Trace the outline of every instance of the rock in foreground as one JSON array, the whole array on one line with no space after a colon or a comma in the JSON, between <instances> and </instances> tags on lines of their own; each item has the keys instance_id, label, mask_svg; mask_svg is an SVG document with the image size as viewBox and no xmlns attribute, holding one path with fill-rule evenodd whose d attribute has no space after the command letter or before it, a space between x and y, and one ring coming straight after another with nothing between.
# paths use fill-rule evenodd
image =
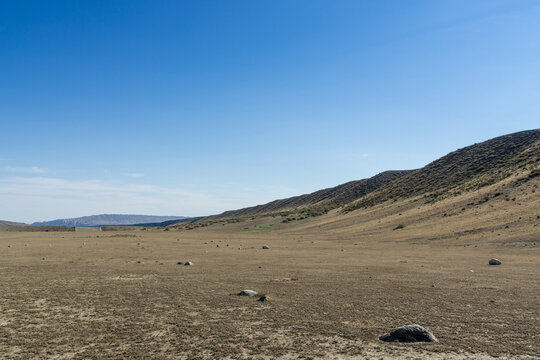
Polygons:
<instances>
[{"instance_id":1,"label":"rock in foreground","mask_svg":"<svg viewBox=\"0 0 540 360\"><path fill-rule=\"evenodd\" d=\"M243 290L237 295L242 296L247 296L252 297L258 294L257 293L257 292L253 290Z\"/></svg>"},{"instance_id":2,"label":"rock in foreground","mask_svg":"<svg viewBox=\"0 0 540 360\"><path fill-rule=\"evenodd\" d=\"M489 265L501 265L502 263L501 261L495 258L493 258L489 260Z\"/></svg>"},{"instance_id":3,"label":"rock in foreground","mask_svg":"<svg viewBox=\"0 0 540 360\"><path fill-rule=\"evenodd\" d=\"M389 333L382 336L379 339L386 342L438 342L434 335L421 326L416 324L407 325L397 328Z\"/></svg>"}]
</instances>

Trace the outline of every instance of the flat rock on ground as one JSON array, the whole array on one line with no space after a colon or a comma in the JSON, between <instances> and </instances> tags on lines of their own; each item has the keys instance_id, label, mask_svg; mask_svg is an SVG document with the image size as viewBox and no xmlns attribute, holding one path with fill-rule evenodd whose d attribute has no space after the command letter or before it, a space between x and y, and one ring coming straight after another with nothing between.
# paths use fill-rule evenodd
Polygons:
<instances>
[{"instance_id":1,"label":"flat rock on ground","mask_svg":"<svg viewBox=\"0 0 540 360\"><path fill-rule=\"evenodd\" d=\"M237 295L242 296L247 296L251 297L257 295L258 293L256 291L252 290L243 290Z\"/></svg>"},{"instance_id":2,"label":"flat rock on ground","mask_svg":"<svg viewBox=\"0 0 540 360\"><path fill-rule=\"evenodd\" d=\"M502 263L499 259L493 258L489 260L489 265L501 265Z\"/></svg>"}]
</instances>

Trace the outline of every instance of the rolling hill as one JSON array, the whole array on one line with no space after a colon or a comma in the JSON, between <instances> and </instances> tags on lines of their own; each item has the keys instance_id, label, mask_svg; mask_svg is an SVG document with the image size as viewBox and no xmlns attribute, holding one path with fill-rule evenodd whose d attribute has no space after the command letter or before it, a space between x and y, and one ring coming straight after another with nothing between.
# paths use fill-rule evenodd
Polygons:
<instances>
[{"instance_id":1,"label":"rolling hill","mask_svg":"<svg viewBox=\"0 0 540 360\"><path fill-rule=\"evenodd\" d=\"M0 226L26 226L27 224L15 222L0 220Z\"/></svg>"},{"instance_id":2,"label":"rolling hill","mask_svg":"<svg viewBox=\"0 0 540 360\"><path fill-rule=\"evenodd\" d=\"M266 204L230 211L201 219L200 221L215 221L221 219L243 217L256 217L279 214L283 215L298 214L303 218L325 214L329 211L338 208L345 213L383 203L390 200L394 201L419 196L425 197L425 202L434 202L483 188L495 184L518 174L523 176L515 180L522 183L540 175L540 128L501 136L457 150L419 169L414 170L386 171L371 178L354 181L308 194L273 201Z\"/></svg>"},{"instance_id":3,"label":"rolling hill","mask_svg":"<svg viewBox=\"0 0 540 360\"><path fill-rule=\"evenodd\" d=\"M290 211L295 211L300 209L311 215L319 215L335 208L342 206L360 198L376 190L382 186L395 180L411 172L403 169L403 171L387 171L366 179L348 182L334 187L321 190L308 194L273 201L269 203L237 210L232 210L209 218L214 219L231 217L261 215L271 214Z\"/></svg>"},{"instance_id":4,"label":"rolling hill","mask_svg":"<svg viewBox=\"0 0 540 360\"><path fill-rule=\"evenodd\" d=\"M420 169L415 170L396 180L383 186L343 210L351 211L360 207L371 206L391 199L406 198L422 195L434 201L466 192L476 190L494 184L521 172L531 171L524 180L540 175L540 130L530 130L502 136L457 150L431 163Z\"/></svg>"}]
</instances>

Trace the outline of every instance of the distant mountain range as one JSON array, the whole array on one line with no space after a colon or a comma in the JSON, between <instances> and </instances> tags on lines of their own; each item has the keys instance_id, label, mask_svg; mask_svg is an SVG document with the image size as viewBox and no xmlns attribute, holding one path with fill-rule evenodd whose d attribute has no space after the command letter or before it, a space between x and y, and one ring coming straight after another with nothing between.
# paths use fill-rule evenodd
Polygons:
<instances>
[{"instance_id":1,"label":"distant mountain range","mask_svg":"<svg viewBox=\"0 0 540 360\"><path fill-rule=\"evenodd\" d=\"M39 222L35 222L31 225L48 226L68 226L83 227L106 226L114 226L131 225L145 223L160 223L166 221L188 219L184 216L164 216L142 215L109 214L108 214L87 216L76 218L60 219L49 221Z\"/></svg>"}]
</instances>

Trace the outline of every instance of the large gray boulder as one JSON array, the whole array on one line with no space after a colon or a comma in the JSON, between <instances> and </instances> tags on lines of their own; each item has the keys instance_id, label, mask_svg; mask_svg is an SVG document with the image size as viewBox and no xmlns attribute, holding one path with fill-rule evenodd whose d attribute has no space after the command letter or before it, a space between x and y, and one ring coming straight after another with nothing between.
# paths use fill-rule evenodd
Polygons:
<instances>
[{"instance_id":1,"label":"large gray boulder","mask_svg":"<svg viewBox=\"0 0 540 360\"><path fill-rule=\"evenodd\" d=\"M491 258L493 259L490 259L488 263L490 264L488 265L501 265L502 263L501 261L495 258Z\"/></svg>"},{"instance_id":2,"label":"large gray boulder","mask_svg":"<svg viewBox=\"0 0 540 360\"><path fill-rule=\"evenodd\" d=\"M247 296L252 297L258 294L256 291L252 290L243 290L239 293L237 294L240 296Z\"/></svg>"},{"instance_id":3,"label":"large gray boulder","mask_svg":"<svg viewBox=\"0 0 540 360\"><path fill-rule=\"evenodd\" d=\"M386 342L438 342L434 335L421 326L416 324L410 324L412 325L407 325L397 328L389 333L382 336L379 339Z\"/></svg>"}]
</instances>

